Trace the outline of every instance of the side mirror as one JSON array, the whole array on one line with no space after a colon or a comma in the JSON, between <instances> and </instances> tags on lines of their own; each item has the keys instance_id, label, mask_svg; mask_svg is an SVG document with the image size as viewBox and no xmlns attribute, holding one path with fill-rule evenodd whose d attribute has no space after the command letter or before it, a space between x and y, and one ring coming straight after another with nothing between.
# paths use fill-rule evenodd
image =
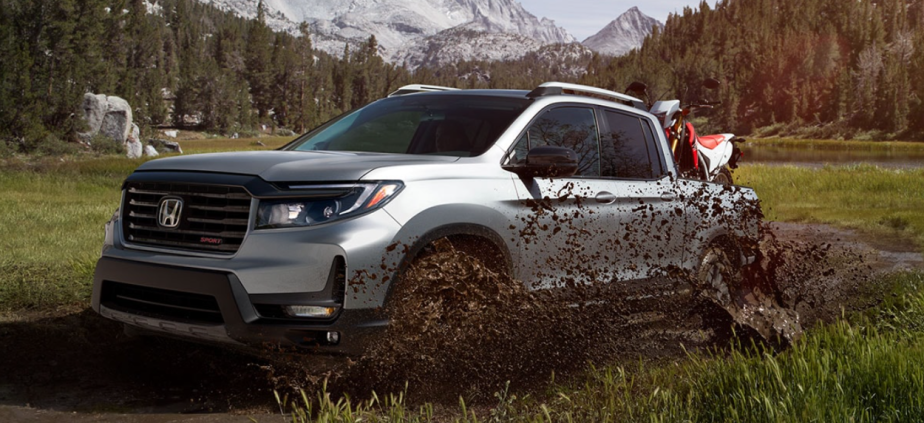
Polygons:
<instances>
[{"instance_id":1,"label":"side mirror","mask_svg":"<svg viewBox=\"0 0 924 423\"><path fill-rule=\"evenodd\" d=\"M576 153L572 150L565 147L551 146L540 146L532 149L527 153L525 163L514 165L505 165L503 169L514 173L522 178L549 177L567 177L572 176L578 171L578 158Z\"/></svg>"},{"instance_id":2,"label":"side mirror","mask_svg":"<svg viewBox=\"0 0 924 423\"><path fill-rule=\"evenodd\" d=\"M712 78L708 78L703 81L703 86L708 89L713 90L718 88L722 84L716 79Z\"/></svg>"}]
</instances>

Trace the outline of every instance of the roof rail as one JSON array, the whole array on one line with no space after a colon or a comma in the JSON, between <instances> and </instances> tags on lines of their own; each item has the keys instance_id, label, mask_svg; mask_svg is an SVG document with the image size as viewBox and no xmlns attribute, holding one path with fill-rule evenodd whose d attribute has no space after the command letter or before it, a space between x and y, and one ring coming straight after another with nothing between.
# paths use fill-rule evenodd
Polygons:
<instances>
[{"instance_id":1,"label":"roof rail","mask_svg":"<svg viewBox=\"0 0 924 423\"><path fill-rule=\"evenodd\" d=\"M645 105L643 101L637 98L616 92L594 87L570 83L554 82L545 82L526 95L530 98L535 98L550 95L560 95L564 94L577 95L624 103L646 111Z\"/></svg>"},{"instance_id":2,"label":"roof rail","mask_svg":"<svg viewBox=\"0 0 924 423\"><path fill-rule=\"evenodd\" d=\"M388 97L404 95L424 92L447 91L453 91L460 90L456 88L447 87L431 85L413 84L400 87L399 89L389 94Z\"/></svg>"}]
</instances>

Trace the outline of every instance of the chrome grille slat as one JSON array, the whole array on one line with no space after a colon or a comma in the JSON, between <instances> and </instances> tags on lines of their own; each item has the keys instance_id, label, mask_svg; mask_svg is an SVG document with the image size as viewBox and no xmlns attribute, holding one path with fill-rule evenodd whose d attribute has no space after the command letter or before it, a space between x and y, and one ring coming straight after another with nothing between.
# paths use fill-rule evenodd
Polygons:
<instances>
[{"instance_id":1,"label":"chrome grille slat","mask_svg":"<svg viewBox=\"0 0 924 423\"><path fill-rule=\"evenodd\" d=\"M130 205L142 207L152 207L156 208L159 204L155 203L144 202L132 199L131 201L130 199Z\"/></svg>"},{"instance_id":2,"label":"chrome grille slat","mask_svg":"<svg viewBox=\"0 0 924 423\"><path fill-rule=\"evenodd\" d=\"M129 214L130 217L134 217L148 219L155 219L156 215L152 214L138 213L132 210Z\"/></svg>"},{"instance_id":3,"label":"chrome grille slat","mask_svg":"<svg viewBox=\"0 0 924 423\"><path fill-rule=\"evenodd\" d=\"M225 211L230 212L249 213L250 209L249 206L235 206L219 207L205 206L189 205L190 208L209 211Z\"/></svg>"},{"instance_id":4,"label":"chrome grille slat","mask_svg":"<svg viewBox=\"0 0 924 423\"><path fill-rule=\"evenodd\" d=\"M122 225L126 240L132 244L227 254L237 252L249 228L251 196L243 187L188 183L164 182L129 182L126 188ZM180 225L175 228L161 227L158 223L159 203L166 197L183 199L183 205L180 215Z\"/></svg>"},{"instance_id":5,"label":"chrome grille slat","mask_svg":"<svg viewBox=\"0 0 924 423\"><path fill-rule=\"evenodd\" d=\"M232 224L245 226L249 223L247 219L231 219L227 218L222 220L201 218L189 218L188 220L191 222L206 223L229 224Z\"/></svg>"}]
</instances>

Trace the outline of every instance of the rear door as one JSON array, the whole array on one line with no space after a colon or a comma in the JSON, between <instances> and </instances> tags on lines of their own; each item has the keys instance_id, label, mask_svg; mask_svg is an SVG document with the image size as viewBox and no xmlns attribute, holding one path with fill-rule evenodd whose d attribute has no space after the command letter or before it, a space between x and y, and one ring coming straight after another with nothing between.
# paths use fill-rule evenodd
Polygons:
<instances>
[{"instance_id":1,"label":"rear door","mask_svg":"<svg viewBox=\"0 0 924 423\"><path fill-rule=\"evenodd\" d=\"M624 281L643 281L660 280L662 275L676 266L681 266L684 258L686 225L685 215L677 184L669 174L662 147L649 120L639 115L615 109L601 109L601 131L602 171L607 191L614 194L615 199L608 213L620 224L612 241L613 263L618 270L617 279Z\"/></svg>"}]
</instances>

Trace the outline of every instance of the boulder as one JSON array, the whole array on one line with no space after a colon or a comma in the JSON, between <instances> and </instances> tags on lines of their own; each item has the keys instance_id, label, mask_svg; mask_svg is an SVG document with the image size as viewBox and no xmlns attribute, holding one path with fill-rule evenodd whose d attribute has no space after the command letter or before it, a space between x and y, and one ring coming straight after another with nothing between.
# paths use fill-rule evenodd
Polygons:
<instances>
[{"instance_id":1,"label":"boulder","mask_svg":"<svg viewBox=\"0 0 924 423\"><path fill-rule=\"evenodd\" d=\"M157 157L159 154L156 149L152 146L147 144L144 148L144 155L150 157Z\"/></svg>"},{"instance_id":2,"label":"boulder","mask_svg":"<svg viewBox=\"0 0 924 423\"><path fill-rule=\"evenodd\" d=\"M133 123L130 133L124 142L127 157L132 159L141 157L143 153L144 148L143 144L139 141L140 135L140 129Z\"/></svg>"},{"instance_id":3,"label":"boulder","mask_svg":"<svg viewBox=\"0 0 924 423\"><path fill-rule=\"evenodd\" d=\"M103 119L108 109L106 95L95 95L91 93L85 93L82 106L84 114L83 118L87 124L88 132L77 134L82 138L88 141L90 139L99 132Z\"/></svg>"},{"instance_id":4,"label":"boulder","mask_svg":"<svg viewBox=\"0 0 924 423\"><path fill-rule=\"evenodd\" d=\"M120 142L126 142L133 128L131 108L126 100L116 97L108 97L108 110L103 119L98 132Z\"/></svg>"},{"instance_id":5,"label":"boulder","mask_svg":"<svg viewBox=\"0 0 924 423\"><path fill-rule=\"evenodd\" d=\"M122 98L101 94L85 93L82 108L85 121L89 131L77 134L86 142L98 134L102 134L125 146L127 156L131 158L141 157L143 147L139 140L140 136L137 125L133 124L132 110L127 101Z\"/></svg>"},{"instance_id":6,"label":"boulder","mask_svg":"<svg viewBox=\"0 0 924 423\"><path fill-rule=\"evenodd\" d=\"M83 138L91 138L97 134L101 133L120 143L124 143L130 134L132 123L132 111L127 101L121 98L102 94L85 93L82 108L84 112L84 118L88 127L88 131L80 134Z\"/></svg>"},{"instance_id":7,"label":"boulder","mask_svg":"<svg viewBox=\"0 0 924 423\"><path fill-rule=\"evenodd\" d=\"M154 147L158 151L162 153L176 153L183 154L182 148L179 143L165 140L161 139L149 139L148 144Z\"/></svg>"}]
</instances>

